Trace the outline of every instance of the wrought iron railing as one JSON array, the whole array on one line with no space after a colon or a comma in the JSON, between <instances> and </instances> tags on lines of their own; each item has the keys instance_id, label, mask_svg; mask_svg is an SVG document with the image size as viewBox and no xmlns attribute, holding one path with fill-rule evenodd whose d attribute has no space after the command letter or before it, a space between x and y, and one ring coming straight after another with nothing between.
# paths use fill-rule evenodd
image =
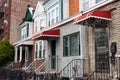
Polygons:
<instances>
[{"instance_id":1,"label":"wrought iron railing","mask_svg":"<svg viewBox=\"0 0 120 80\"><path fill-rule=\"evenodd\" d=\"M111 64L110 70L112 71L107 71L103 68L102 67L101 71L97 72L98 71L93 71L87 78L87 80L111 80L115 79L116 80L120 80L120 57L114 57L114 59L110 57L109 60L110 58L109 63L110 66ZM100 66L105 66L105 64L104 64ZM103 61L103 63L104 63L104 62Z\"/></svg>"},{"instance_id":2,"label":"wrought iron railing","mask_svg":"<svg viewBox=\"0 0 120 80\"><path fill-rule=\"evenodd\" d=\"M83 75L83 64L84 60L82 59L74 59L62 69L59 74L61 79L62 77L66 78L70 78L69 79L76 77L82 77Z\"/></svg>"}]
</instances>

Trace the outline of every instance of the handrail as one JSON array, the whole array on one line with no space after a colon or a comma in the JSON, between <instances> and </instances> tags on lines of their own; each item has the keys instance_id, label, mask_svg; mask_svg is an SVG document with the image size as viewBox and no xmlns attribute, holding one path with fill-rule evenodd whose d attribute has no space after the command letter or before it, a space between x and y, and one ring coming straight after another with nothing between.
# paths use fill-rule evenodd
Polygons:
<instances>
[{"instance_id":1,"label":"handrail","mask_svg":"<svg viewBox=\"0 0 120 80\"><path fill-rule=\"evenodd\" d=\"M28 68L32 68L31 67L36 60L35 60L27 67L26 71L30 69Z\"/></svg>"},{"instance_id":2,"label":"handrail","mask_svg":"<svg viewBox=\"0 0 120 80\"><path fill-rule=\"evenodd\" d=\"M87 77L87 80L92 80L91 78L95 74L95 71L94 71ZM93 79L93 80L95 80Z\"/></svg>"},{"instance_id":3,"label":"handrail","mask_svg":"<svg viewBox=\"0 0 120 80\"><path fill-rule=\"evenodd\" d=\"M78 77L76 76L81 77L83 76L83 61L85 60L81 59L74 59L70 61L59 73L60 77L66 77L70 79L74 77ZM80 73L80 74L79 75L79 73Z\"/></svg>"},{"instance_id":4,"label":"handrail","mask_svg":"<svg viewBox=\"0 0 120 80\"><path fill-rule=\"evenodd\" d=\"M40 72L43 68L47 67L48 61L49 63L49 58L43 62L35 71L37 74L38 70ZM45 72L45 71L44 70L44 72Z\"/></svg>"},{"instance_id":5,"label":"handrail","mask_svg":"<svg viewBox=\"0 0 120 80\"><path fill-rule=\"evenodd\" d=\"M5 66L5 69L7 69L11 66L13 65L14 61L13 61L11 62L10 62L4 66L3 65L3 69Z\"/></svg>"}]
</instances>

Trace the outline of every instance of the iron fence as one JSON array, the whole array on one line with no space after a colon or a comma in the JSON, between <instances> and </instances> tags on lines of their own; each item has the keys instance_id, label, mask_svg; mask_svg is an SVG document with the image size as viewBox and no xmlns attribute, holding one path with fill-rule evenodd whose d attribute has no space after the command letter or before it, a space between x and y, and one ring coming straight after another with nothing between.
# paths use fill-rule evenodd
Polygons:
<instances>
[{"instance_id":1,"label":"iron fence","mask_svg":"<svg viewBox=\"0 0 120 80\"><path fill-rule=\"evenodd\" d=\"M110 57L109 60L110 58L109 62L110 60L109 64L110 68L111 71L106 70L108 71L106 71L104 68L105 64L103 64L101 66L101 68L102 66L101 71L97 72L98 71L93 71L87 78L87 80L120 80L120 57ZM104 63L106 61L102 62Z\"/></svg>"}]
</instances>

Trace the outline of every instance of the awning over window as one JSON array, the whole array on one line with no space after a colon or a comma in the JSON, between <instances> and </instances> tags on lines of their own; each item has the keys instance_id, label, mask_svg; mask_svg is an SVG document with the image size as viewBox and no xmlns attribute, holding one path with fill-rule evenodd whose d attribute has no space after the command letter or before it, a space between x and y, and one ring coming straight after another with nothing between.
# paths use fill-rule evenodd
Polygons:
<instances>
[{"instance_id":1,"label":"awning over window","mask_svg":"<svg viewBox=\"0 0 120 80\"><path fill-rule=\"evenodd\" d=\"M56 38L60 36L60 30L58 29L54 29L56 30L47 30L37 34L32 37L32 39L45 39L52 38Z\"/></svg>"},{"instance_id":2,"label":"awning over window","mask_svg":"<svg viewBox=\"0 0 120 80\"><path fill-rule=\"evenodd\" d=\"M107 20L111 20L111 16L110 11L101 11L96 10L89 12L81 15L81 16L78 17L73 20L74 23L80 23L85 21L89 19L97 19L95 18L100 19Z\"/></svg>"}]
</instances>

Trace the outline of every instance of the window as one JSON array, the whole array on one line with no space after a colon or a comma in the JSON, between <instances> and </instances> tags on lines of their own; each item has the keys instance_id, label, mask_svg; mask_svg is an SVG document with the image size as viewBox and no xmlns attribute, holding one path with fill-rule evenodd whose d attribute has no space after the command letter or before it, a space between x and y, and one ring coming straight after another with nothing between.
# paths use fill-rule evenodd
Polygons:
<instances>
[{"instance_id":1,"label":"window","mask_svg":"<svg viewBox=\"0 0 120 80\"><path fill-rule=\"evenodd\" d=\"M28 23L24 25L21 30L21 39L24 39L28 37L29 35L29 24Z\"/></svg>"},{"instance_id":2,"label":"window","mask_svg":"<svg viewBox=\"0 0 120 80\"><path fill-rule=\"evenodd\" d=\"M41 40L40 40L36 42L35 47L36 59L40 59L45 57L45 42Z\"/></svg>"},{"instance_id":3,"label":"window","mask_svg":"<svg viewBox=\"0 0 120 80\"><path fill-rule=\"evenodd\" d=\"M48 26L52 25L50 23L50 11L48 14Z\"/></svg>"},{"instance_id":4,"label":"window","mask_svg":"<svg viewBox=\"0 0 120 80\"><path fill-rule=\"evenodd\" d=\"M37 30L37 21L35 21L34 26L34 31L36 34Z\"/></svg>"},{"instance_id":5,"label":"window","mask_svg":"<svg viewBox=\"0 0 120 80\"><path fill-rule=\"evenodd\" d=\"M96 0L96 4L97 3L101 1L103 0Z\"/></svg>"},{"instance_id":6,"label":"window","mask_svg":"<svg viewBox=\"0 0 120 80\"><path fill-rule=\"evenodd\" d=\"M38 58L38 43L36 43L35 46L35 50L36 58Z\"/></svg>"},{"instance_id":7,"label":"window","mask_svg":"<svg viewBox=\"0 0 120 80\"><path fill-rule=\"evenodd\" d=\"M89 0L83 0L83 10L87 10L89 7Z\"/></svg>"},{"instance_id":8,"label":"window","mask_svg":"<svg viewBox=\"0 0 120 80\"><path fill-rule=\"evenodd\" d=\"M56 14L55 15L55 10L53 8L52 13L52 24L56 23L55 22L55 18Z\"/></svg>"},{"instance_id":9,"label":"window","mask_svg":"<svg viewBox=\"0 0 120 80\"><path fill-rule=\"evenodd\" d=\"M44 23L45 25L44 20L45 19L41 19L40 22L40 31L44 29L45 27Z\"/></svg>"},{"instance_id":10,"label":"window","mask_svg":"<svg viewBox=\"0 0 120 80\"><path fill-rule=\"evenodd\" d=\"M59 16L58 10L58 6L56 9L56 22L58 22L58 14Z\"/></svg>"},{"instance_id":11,"label":"window","mask_svg":"<svg viewBox=\"0 0 120 80\"><path fill-rule=\"evenodd\" d=\"M75 33L74 33L63 37L63 56L76 56L80 55L80 41L79 32Z\"/></svg>"},{"instance_id":12,"label":"window","mask_svg":"<svg viewBox=\"0 0 120 80\"><path fill-rule=\"evenodd\" d=\"M58 13L59 9L57 5L56 7L55 7L52 9L48 11L48 26L55 24L57 21L58 23L59 17L59 11Z\"/></svg>"}]
</instances>

